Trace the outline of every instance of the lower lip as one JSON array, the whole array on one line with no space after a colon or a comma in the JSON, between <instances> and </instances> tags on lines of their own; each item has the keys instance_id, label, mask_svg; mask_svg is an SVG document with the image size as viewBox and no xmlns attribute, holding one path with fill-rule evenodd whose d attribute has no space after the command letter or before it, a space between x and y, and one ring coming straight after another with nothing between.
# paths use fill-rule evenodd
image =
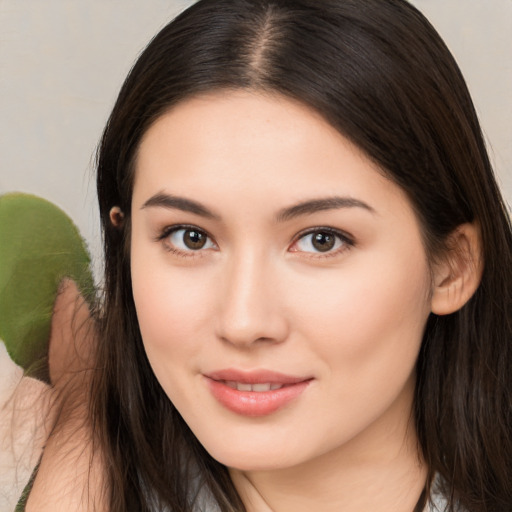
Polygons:
<instances>
[{"instance_id":1,"label":"lower lip","mask_svg":"<svg viewBox=\"0 0 512 512\"><path fill-rule=\"evenodd\" d=\"M268 415L277 411L302 394L311 381L309 380L285 386L279 389L261 392L247 391L239 391L228 386L223 382L214 380L206 377L206 380L213 395L222 405L231 411L243 416L258 417Z\"/></svg>"}]
</instances>

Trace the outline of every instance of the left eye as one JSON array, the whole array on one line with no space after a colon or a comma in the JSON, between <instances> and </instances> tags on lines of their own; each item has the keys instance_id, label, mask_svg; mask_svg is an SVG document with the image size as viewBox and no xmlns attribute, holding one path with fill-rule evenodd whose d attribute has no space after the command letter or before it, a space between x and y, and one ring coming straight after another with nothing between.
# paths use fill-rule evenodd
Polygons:
<instances>
[{"instance_id":1,"label":"left eye","mask_svg":"<svg viewBox=\"0 0 512 512\"><path fill-rule=\"evenodd\" d=\"M298 251L307 252L325 253L334 251L340 248L344 245L349 245L348 241L340 235L330 231L324 230L318 230L306 234L300 237L294 245L294 250Z\"/></svg>"},{"instance_id":2,"label":"left eye","mask_svg":"<svg viewBox=\"0 0 512 512\"><path fill-rule=\"evenodd\" d=\"M195 251L212 248L215 246L213 242L205 232L195 228L181 228L173 230L169 235L167 239L170 244L175 248L182 251Z\"/></svg>"}]
</instances>

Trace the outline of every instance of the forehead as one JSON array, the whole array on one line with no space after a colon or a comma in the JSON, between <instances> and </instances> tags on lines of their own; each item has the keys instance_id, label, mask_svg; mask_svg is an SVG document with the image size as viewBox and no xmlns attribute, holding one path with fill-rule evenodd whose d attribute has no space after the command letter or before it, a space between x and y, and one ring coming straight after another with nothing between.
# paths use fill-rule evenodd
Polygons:
<instances>
[{"instance_id":1,"label":"forehead","mask_svg":"<svg viewBox=\"0 0 512 512\"><path fill-rule=\"evenodd\" d=\"M240 198L238 206L257 206L292 202L319 196L340 195L365 200L387 199L391 196L407 202L400 188L386 178L378 167L360 150L312 109L300 103L281 96L241 91L223 91L189 99L178 104L159 118L148 130L141 141L135 167L134 206L142 204L149 196L160 192L199 197L209 203L228 204L227 199Z\"/></svg>"},{"instance_id":2,"label":"forehead","mask_svg":"<svg viewBox=\"0 0 512 512\"><path fill-rule=\"evenodd\" d=\"M143 167L153 155L158 154L163 157L162 148L166 146L167 155L174 151L182 156L193 156L198 161L203 156L217 154L219 158L226 157L244 156L249 168L251 156L258 155L258 161L265 157L275 157L279 147L291 157L290 148L313 155L316 149L333 143L338 145L342 143L355 154L359 151L344 138L315 111L306 105L277 94L266 94L257 92L220 90L222 91L193 97L179 103L156 120L143 136L139 149L136 169ZM199 148L203 150L199 153L195 151Z\"/></svg>"}]
</instances>

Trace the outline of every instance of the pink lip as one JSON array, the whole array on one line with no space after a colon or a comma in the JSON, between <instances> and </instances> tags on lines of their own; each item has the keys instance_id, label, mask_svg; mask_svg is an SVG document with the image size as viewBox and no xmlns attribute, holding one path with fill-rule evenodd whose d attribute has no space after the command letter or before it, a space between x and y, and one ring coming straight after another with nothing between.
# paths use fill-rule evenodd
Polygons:
<instances>
[{"instance_id":1,"label":"pink lip","mask_svg":"<svg viewBox=\"0 0 512 512\"><path fill-rule=\"evenodd\" d=\"M234 369L224 369L226 370L215 371L204 375L210 390L215 398L225 407L235 413L246 416L255 417L264 416L275 412L299 396L308 386L313 379L309 377L301 377L291 376L267 370L245 371ZM240 391L227 385L225 381L232 381L247 384L260 384L267 383L284 385L279 389L258 392L254 391Z\"/></svg>"}]
</instances>

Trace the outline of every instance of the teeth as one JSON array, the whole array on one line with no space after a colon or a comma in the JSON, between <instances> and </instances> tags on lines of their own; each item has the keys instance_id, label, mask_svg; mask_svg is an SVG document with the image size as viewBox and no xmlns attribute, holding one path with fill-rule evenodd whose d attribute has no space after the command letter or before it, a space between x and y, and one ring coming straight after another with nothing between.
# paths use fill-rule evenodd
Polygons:
<instances>
[{"instance_id":1,"label":"teeth","mask_svg":"<svg viewBox=\"0 0 512 512\"><path fill-rule=\"evenodd\" d=\"M283 386L282 384L274 383L259 383L257 384L243 383L232 381L225 381L225 384L229 387L236 390L240 391L267 392L265 391L276 390L282 388Z\"/></svg>"},{"instance_id":2,"label":"teeth","mask_svg":"<svg viewBox=\"0 0 512 512\"><path fill-rule=\"evenodd\" d=\"M271 388L271 384L269 383L261 383L259 384L253 384L252 387L252 391L261 392L269 391Z\"/></svg>"}]
</instances>

